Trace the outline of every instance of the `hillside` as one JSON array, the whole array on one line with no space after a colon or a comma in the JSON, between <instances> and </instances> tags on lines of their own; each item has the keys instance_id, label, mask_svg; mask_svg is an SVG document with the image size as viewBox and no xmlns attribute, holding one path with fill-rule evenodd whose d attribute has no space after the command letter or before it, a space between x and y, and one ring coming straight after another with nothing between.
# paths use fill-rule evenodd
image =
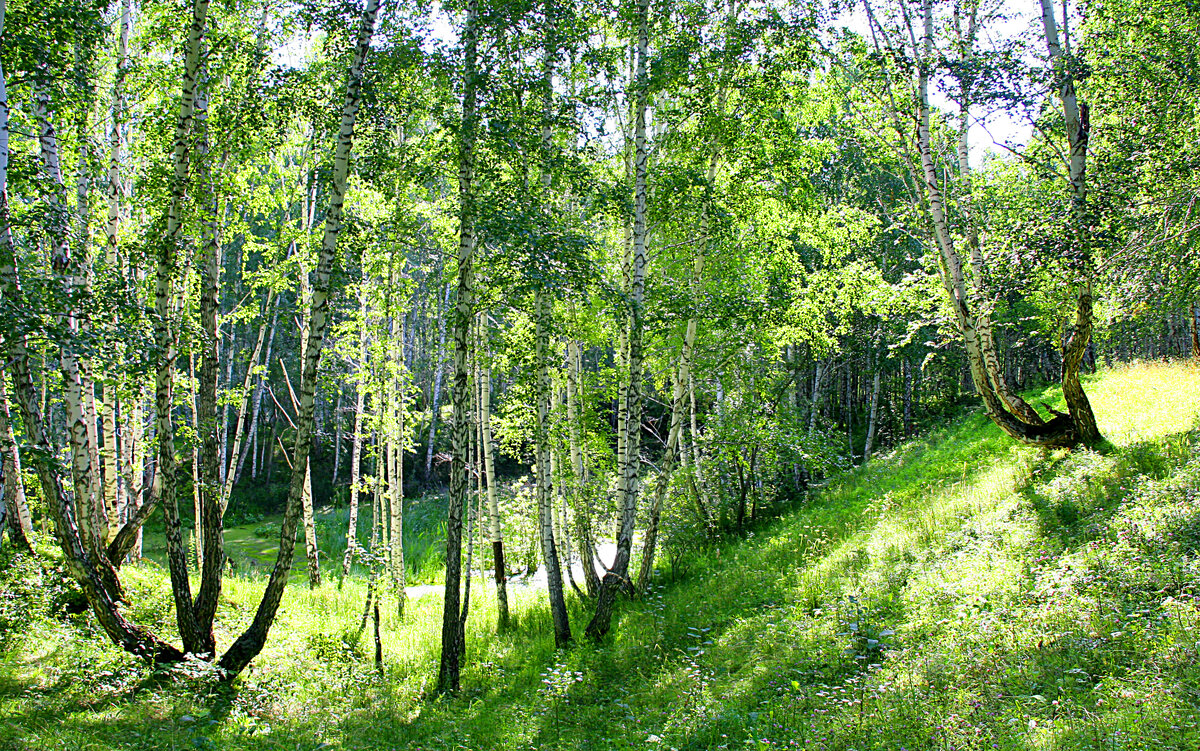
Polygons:
<instances>
[{"instance_id":1,"label":"hillside","mask_svg":"<svg viewBox=\"0 0 1200 751\"><path fill-rule=\"evenodd\" d=\"M268 648L230 690L212 681L203 664L158 677L114 647L84 619L52 615L58 585L31 572L4 579L31 583L7 589L0 607L0 749L486 749L738 748L883 749L1196 749L1200 744L1200 613L1194 599L1200 567L1200 370L1191 365L1142 364L1105 372L1087 385L1108 446L1103 452L1034 449L1017 445L979 415L967 417L842 477L786 518L690 557L663 577L647 598L627 604L607 645L555 652L544 592L518 591L512 631L496 636L493 594L486 583L474 583L461 697L434 698L441 615L438 597L412 602L403 621L385 613L382 637L384 670L375 672L369 631L354 645L366 585L355 579L314 590L291 586ZM131 576L135 616L173 632L166 574L150 566ZM229 579L218 625L224 645L251 618L262 584L257 578ZM572 620L581 632L590 608L572 598ZM1061 404L1053 389L1036 399Z\"/></svg>"}]
</instances>

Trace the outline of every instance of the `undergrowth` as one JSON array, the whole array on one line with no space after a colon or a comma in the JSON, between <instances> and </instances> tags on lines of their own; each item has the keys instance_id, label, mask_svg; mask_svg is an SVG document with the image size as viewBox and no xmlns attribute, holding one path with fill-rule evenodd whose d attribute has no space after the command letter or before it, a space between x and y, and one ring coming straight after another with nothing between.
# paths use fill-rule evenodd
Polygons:
<instances>
[{"instance_id":1,"label":"undergrowth","mask_svg":"<svg viewBox=\"0 0 1200 751\"><path fill-rule=\"evenodd\" d=\"M432 693L442 615L437 594L411 601L401 621L390 598L383 622L384 667L376 672L367 639L359 639L365 583L357 576L313 590L290 587L265 652L233 685L221 684L198 662L158 675L109 645L85 615L71 615L56 598L62 574L24 562L6 563L0 606L0 749L367 749L615 749L1200 749L1200 613L1194 600L1200 567L1200 370L1184 365L1140 365L1103 373L1088 388L1109 445L1102 450L1044 450L1015 445L980 416L971 416L845 475L796 512L769 526L694 554L683 575L626 604L608 642L555 651L543 593L513 586L513 628L496 634L494 590L481 579L473 582L463 693L450 699ZM133 617L170 635L173 621L164 571L150 564L129 572ZM226 645L253 615L262 579L237 575L227 580L218 637ZM586 602L571 599L572 626L579 637L590 614ZM1062 402L1051 390L1037 400Z\"/></svg>"}]
</instances>

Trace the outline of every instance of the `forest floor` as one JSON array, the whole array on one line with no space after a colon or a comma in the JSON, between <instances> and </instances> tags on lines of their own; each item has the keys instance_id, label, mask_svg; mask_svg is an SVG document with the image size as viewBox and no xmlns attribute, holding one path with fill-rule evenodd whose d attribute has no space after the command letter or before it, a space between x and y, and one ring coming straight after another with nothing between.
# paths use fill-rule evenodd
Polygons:
<instances>
[{"instance_id":1,"label":"forest floor","mask_svg":"<svg viewBox=\"0 0 1200 751\"><path fill-rule=\"evenodd\" d=\"M158 675L108 644L86 616L67 617L54 610L55 578L21 562L0 575L0 749L753 749L1200 749L1200 611L1194 598L1200 577L1200 368L1147 363L1106 371L1087 383L1108 446L1101 450L1044 450L1017 445L975 414L837 478L815 498L781 519L694 555L640 600L625 603L614 633L600 648L580 640L571 650L555 651L544 593L532 588L513 591L513 627L497 635L493 589L473 587L462 693L451 699L434 694L440 631L440 597L417 599L399 620L392 600L383 620L383 671L378 673L357 633L366 584L354 577L318 588L290 587L265 652L231 686L217 682L202 663ZM131 617L168 635L173 631L168 587L161 568L150 566L130 570ZM225 645L249 622L263 584L260 577L227 578L217 637ZM571 594L572 627L581 638L589 608ZM1034 399L1061 405L1059 392L1049 388Z\"/></svg>"}]
</instances>

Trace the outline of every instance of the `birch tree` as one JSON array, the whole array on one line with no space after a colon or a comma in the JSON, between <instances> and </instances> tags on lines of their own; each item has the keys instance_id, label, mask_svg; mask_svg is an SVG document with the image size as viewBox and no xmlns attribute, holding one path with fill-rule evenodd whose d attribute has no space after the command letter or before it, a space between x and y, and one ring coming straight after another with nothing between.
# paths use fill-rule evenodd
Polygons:
<instances>
[{"instance_id":1,"label":"birch tree","mask_svg":"<svg viewBox=\"0 0 1200 751\"><path fill-rule=\"evenodd\" d=\"M571 636L563 589L563 579L554 529L552 509L552 486L550 434L551 385L549 365L552 304L548 291L543 283L537 285L534 292L535 358L537 374L537 423L535 434L537 461L538 524L543 561L547 571L547 584L556 645L561 648L570 643ZM555 35L556 9L552 1L548 0L543 6L545 30L542 79L543 121L541 137L542 163L542 189L548 196L552 182L551 165L554 60L558 53Z\"/></svg>"},{"instance_id":2,"label":"birch tree","mask_svg":"<svg viewBox=\"0 0 1200 751\"><path fill-rule=\"evenodd\" d=\"M647 173L648 150L646 129L649 89L647 57L649 53L649 0L638 0L636 17L637 65L633 84L635 101L634 150L634 213L632 235L633 252L629 272L629 294L626 330L628 374L625 378L623 441L618 456L618 490L620 521L615 560L603 578L597 600L595 614L585 630L593 641L602 640L609 630L618 593L629 585L628 573L636 518L640 469L642 346L643 307L645 300Z\"/></svg>"},{"instance_id":3,"label":"birch tree","mask_svg":"<svg viewBox=\"0 0 1200 751\"><path fill-rule=\"evenodd\" d=\"M919 208L925 216L933 242L939 253L941 277L967 356L972 379L988 416L1007 434L1023 442L1039 445L1071 445L1079 442L1094 443L1100 436L1094 429L1095 419L1078 383L1079 368L1090 332L1091 288L1086 282L1080 289L1076 328L1081 334L1065 354L1062 375L1064 393L1073 392L1067 403L1071 414L1056 414L1047 421L1005 385L986 311L980 312L980 301L987 295L971 292L972 282L977 290L983 290L982 268L964 263L951 228L951 219L933 146L930 92L940 53L935 44L933 0L921 0L915 16L906 2L900 2L893 15L899 20L890 28L877 16L869 0L863 0L877 52L905 68L906 62L911 60L912 98L915 102L917 127L912 152L903 154L920 193ZM908 138L896 103L904 97L893 93L890 83L885 83L886 106L903 149L908 149Z\"/></svg>"},{"instance_id":4,"label":"birch tree","mask_svg":"<svg viewBox=\"0 0 1200 751\"><path fill-rule=\"evenodd\" d=\"M320 249L313 277L308 336L300 388L297 433L287 507L281 529L279 553L253 622L222 656L219 666L230 674L237 674L261 651L280 603L290 570L301 503L307 485L309 452L312 445L317 372L330 320L330 286L339 233L342 229L344 200L348 182L355 125L361 104L364 69L379 11L379 0L367 0L357 34L337 136L333 164L333 176Z\"/></svg>"},{"instance_id":5,"label":"birch tree","mask_svg":"<svg viewBox=\"0 0 1200 751\"><path fill-rule=\"evenodd\" d=\"M460 606L461 556L463 515L468 493L467 471L469 431L468 415L471 397L468 361L471 325L474 312L475 196L473 190L477 117L477 85L478 0L469 0L462 34L463 52L463 86L462 119L459 127L458 148L459 242L457 259L456 298L452 316L454 355L452 394L454 418L446 547L446 566L438 689L443 692L457 692L460 685L460 650L461 633Z\"/></svg>"}]
</instances>

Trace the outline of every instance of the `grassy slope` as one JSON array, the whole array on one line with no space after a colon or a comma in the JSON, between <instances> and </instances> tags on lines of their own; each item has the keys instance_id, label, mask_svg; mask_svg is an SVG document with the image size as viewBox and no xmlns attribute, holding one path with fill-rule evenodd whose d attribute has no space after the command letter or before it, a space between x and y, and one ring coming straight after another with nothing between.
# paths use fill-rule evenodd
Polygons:
<instances>
[{"instance_id":1,"label":"grassy slope","mask_svg":"<svg viewBox=\"0 0 1200 751\"><path fill-rule=\"evenodd\" d=\"M496 636L490 587L476 584L462 698L429 699L438 646L440 603L434 596L411 605L404 623L384 618L384 676L342 644L361 616L363 583L290 590L267 651L231 691L220 690L201 673L175 681L156 680L97 636L80 637L76 627L42 621L11 643L0 661L0 748L75 749L144 748L581 748L1194 749L1200 747L1200 615L1192 598L1200 569L1200 462L1194 446L1200 405L1200 370L1181 366L1144 366L1111 372L1092 382L1090 393L1111 451L1045 451L1017 446L976 415L850 474L805 508L743 541L727 544L692 564L685 579L627 607L610 644L555 653L541 593L520 593L512 632ZM138 574L135 616L170 633L170 609L160 572ZM251 617L261 582L232 578L220 625L224 644ZM579 634L589 614L575 601L572 623Z\"/></svg>"},{"instance_id":2,"label":"grassy slope","mask_svg":"<svg viewBox=\"0 0 1200 751\"><path fill-rule=\"evenodd\" d=\"M409 583L436 583L444 579L444 531L447 497L440 495L406 500L404 534ZM227 525L224 529L224 550L234 569L243 574L266 575L276 563L279 545L279 529L284 515L274 513L240 525ZM348 523L349 509L326 506L314 510L323 576L334 577L339 576L346 547L346 530ZM143 554L148 561L165 569L167 562L165 534L160 517L156 516L145 533ZM368 546L371 536L371 509L367 505L357 518L359 545ZM292 568L291 581L307 582L306 566L298 565ZM190 519L184 519L184 543L192 551L193 533ZM304 532L301 524L297 531L296 557L304 557ZM370 569L360 561L355 561L353 573L364 574Z\"/></svg>"}]
</instances>

